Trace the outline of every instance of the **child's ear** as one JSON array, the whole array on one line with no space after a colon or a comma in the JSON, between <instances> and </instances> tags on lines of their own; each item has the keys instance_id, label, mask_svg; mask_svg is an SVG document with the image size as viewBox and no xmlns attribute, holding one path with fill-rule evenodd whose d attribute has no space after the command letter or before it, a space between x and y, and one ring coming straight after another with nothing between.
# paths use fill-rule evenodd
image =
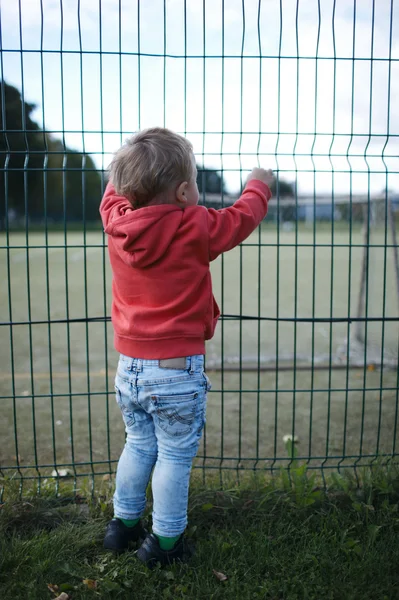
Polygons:
<instances>
[{"instance_id":1,"label":"child's ear","mask_svg":"<svg viewBox=\"0 0 399 600\"><path fill-rule=\"evenodd\" d=\"M179 205L185 206L187 203L186 192L188 184L188 182L183 182L177 187L176 192L176 200Z\"/></svg>"}]
</instances>

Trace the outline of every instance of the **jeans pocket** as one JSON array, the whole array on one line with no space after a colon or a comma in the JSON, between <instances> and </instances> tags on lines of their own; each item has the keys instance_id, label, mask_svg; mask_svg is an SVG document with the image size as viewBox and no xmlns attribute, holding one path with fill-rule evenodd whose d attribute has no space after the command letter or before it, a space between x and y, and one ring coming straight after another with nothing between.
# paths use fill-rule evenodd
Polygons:
<instances>
[{"instance_id":1,"label":"jeans pocket","mask_svg":"<svg viewBox=\"0 0 399 600\"><path fill-rule=\"evenodd\" d=\"M128 398L126 394L124 394L122 389L115 385L116 400L122 413L122 417L126 426L131 427L135 423L135 419L133 411Z\"/></svg>"},{"instance_id":2,"label":"jeans pocket","mask_svg":"<svg viewBox=\"0 0 399 600\"><path fill-rule=\"evenodd\" d=\"M175 437L183 436L189 434L193 428L197 410L198 396L198 392L179 395L157 395L151 396L155 406L155 412L157 423L162 430L170 436Z\"/></svg>"},{"instance_id":3,"label":"jeans pocket","mask_svg":"<svg viewBox=\"0 0 399 600\"><path fill-rule=\"evenodd\" d=\"M212 385L210 380L204 370L203 373L202 373L206 383L206 390L209 391L212 389Z\"/></svg>"}]
</instances>

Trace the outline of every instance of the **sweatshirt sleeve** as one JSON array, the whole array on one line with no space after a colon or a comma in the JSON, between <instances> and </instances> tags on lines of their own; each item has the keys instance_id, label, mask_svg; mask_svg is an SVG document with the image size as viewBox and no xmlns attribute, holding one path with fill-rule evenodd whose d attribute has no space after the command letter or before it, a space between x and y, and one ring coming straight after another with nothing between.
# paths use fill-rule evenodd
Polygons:
<instances>
[{"instance_id":1,"label":"sweatshirt sleeve","mask_svg":"<svg viewBox=\"0 0 399 600\"><path fill-rule=\"evenodd\" d=\"M117 195L112 184L108 183L102 200L100 204L100 213L104 228L110 234L112 230L112 223L118 218L128 213L133 211L132 205L130 203L125 197Z\"/></svg>"},{"instance_id":2,"label":"sweatshirt sleeve","mask_svg":"<svg viewBox=\"0 0 399 600\"><path fill-rule=\"evenodd\" d=\"M208 217L209 247L210 261L214 260L222 253L232 249L248 237L256 228L265 217L267 213L268 202L271 196L271 192L268 186L259 180L251 180L246 186L240 198L235 202L233 206L219 210L211 209L207 211Z\"/></svg>"}]
</instances>

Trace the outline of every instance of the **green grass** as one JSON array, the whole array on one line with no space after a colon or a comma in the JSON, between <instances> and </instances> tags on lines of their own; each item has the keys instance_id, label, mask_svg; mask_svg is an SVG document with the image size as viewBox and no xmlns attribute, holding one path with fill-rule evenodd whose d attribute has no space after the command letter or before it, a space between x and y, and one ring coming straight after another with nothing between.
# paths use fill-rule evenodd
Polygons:
<instances>
[{"instance_id":1,"label":"green grass","mask_svg":"<svg viewBox=\"0 0 399 600\"><path fill-rule=\"evenodd\" d=\"M278 349L280 367L291 363L295 352L298 364L325 363L346 363L347 324L301 324L266 322L260 323L225 321L219 324L215 338L207 344L207 362L214 389L209 393L207 430L199 455L199 465L265 467L284 456L283 435L294 433L300 437L299 451L303 456L320 457L311 464L336 464L342 455L392 453L399 444L397 371L388 369L338 371L278 372L213 372L211 367L221 361L222 349L225 363L230 366L253 365L269 366ZM99 469L108 469L109 461L117 461L124 441L122 420L114 399L113 378L118 356L113 349L111 324L77 323L12 327L0 327L0 385L1 407L0 432L0 465L28 466L99 461ZM243 244L212 264L214 291L224 313L270 316L295 316L306 317L315 316L345 317L356 313L363 240L360 227L356 225L351 238L348 228L340 224L332 235L331 224L317 224L317 229L300 225L298 231L277 233L274 224L264 225ZM22 232L10 232L8 269L5 233L0 235L0 270L4 281L10 280L12 321L61 319L77 317L110 315L111 276L101 231L74 232L49 231L47 239L44 232L30 232L27 240ZM374 231L370 253L369 315L381 315L384 301L387 316L396 316L398 312L392 253L388 248L386 289L384 294L384 266L383 231ZM381 356L381 339L384 332L384 357L397 356L398 323L391 323L382 330L381 324L368 325L369 345L366 363ZM0 286L0 321L9 321L9 292L7 284ZM51 466L38 469L46 477L53 471ZM30 302L27 294L28 273L29 264ZM88 466L77 469L88 472ZM348 246L352 242L351 259Z\"/></svg>"},{"instance_id":2,"label":"green grass","mask_svg":"<svg viewBox=\"0 0 399 600\"><path fill-rule=\"evenodd\" d=\"M358 488L354 479L335 476L326 495L298 467L293 474L293 490L284 478L244 480L239 488L232 479L226 490L202 489L198 482L193 482L190 496L188 533L197 548L191 563L150 572L137 561L133 551L117 558L102 550L102 540L106 523L112 514L109 483L104 483L98 495L87 506L80 495L78 504L69 504L64 496L57 499L50 493L42 498L34 497L7 503L0 511L0 597L4 600L42 600L56 597L47 589L47 584L58 585L59 592L65 591L72 600L134 598L249 599L255 598L289 600L309 599L366 600L393 600L399 597L399 520L398 516L399 482L397 470L378 471L376 476L365 473ZM226 575L227 581L220 581L213 571ZM97 587L89 590L88 580Z\"/></svg>"}]
</instances>

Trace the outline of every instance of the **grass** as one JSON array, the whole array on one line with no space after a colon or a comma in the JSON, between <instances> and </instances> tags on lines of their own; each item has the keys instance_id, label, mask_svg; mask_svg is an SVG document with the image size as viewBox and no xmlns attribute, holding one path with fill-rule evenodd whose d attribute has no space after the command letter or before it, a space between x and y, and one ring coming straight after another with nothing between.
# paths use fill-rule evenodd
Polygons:
<instances>
[{"instance_id":1,"label":"grass","mask_svg":"<svg viewBox=\"0 0 399 600\"><path fill-rule=\"evenodd\" d=\"M294 353L298 364L347 364L347 324L305 323L260 323L223 321L207 347L207 365L214 389L209 393L207 430L198 463L213 466L267 466L284 456L283 435L299 435L301 456L319 457L314 463L339 461L336 457L365 455L394 452L399 442L397 371L375 367L372 360L381 356L381 341L383 333L385 358L397 354L398 324L369 324L368 329L369 348L360 355L367 368L347 371L279 372L211 371L222 359L230 366L269 365L278 351L280 367L292 362ZM0 386L1 408L0 431L0 465L52 465L38 471L47 477L55 464L98 461L102 470L118 459L124 440L122 421L114 399L113 380L117 357L112 344L112 326L104 323L79 324L17 325L12 328L0 327ZM359 225L352 231L340 223L332 236L331 224L317 224L316 230L300 225L297 232L276 231L274 223L264 225L242 245L211 265L215 293L224 313L271 316L304 317L315 316L345 317L356 313L363 239ZM12 321L57 319L77 318L110 314L111 277L101 231L68 231L66 236L58 231L28 233L11 232L7 251L5 234L0 234L0 271L11 284L0 286L0 321ZM384 294L384 235L377 230L371 239L368 305L370 315L382 315L384 301L387 317L398 313L392 254L388 248L386 289Z\"/></svg>"},{"instance_id":2,"label":"grass","mask_svg":"<svg viewBox=\"0 0 399 600\"><path fill-rule=\"evenodd\" d=\"M229 373L222 378L222 374L209 372L214 387L208 398L206 434L201 442L198 463L216 467L253 467L258 456L257 468L269 468L275 458L281 459L285 456L283 436L294 432L299 438L298 450L302 456L329 457L327 464L337 463L337 456L388 453L399 445L399 429L396 424L397 409L396 372L388 371L382 373L384 390L380 391L381 372L377 369L366 372L365 385L362 371L351 371L348 380L348 394L344 392L343 372L335 371L330 379L327 372L308 373L300 373L296 378L296 391L293 393L294 373L263 373L258 380L257 373ZM108 469L108 460L117 460L124 445L123 423L112 390L107 397L103 392L90 398L83 391L71 399L67 396L58 398L36 397L33 405L30 397L17 398L14 418L13 400L2 400L0 427L0 438L5 441L0 449L3 464L15 464L17 451L22 467L32 464L46 465L85 462L91 459L99 463L97 469ZM48 476L54 467L39 468L40 475ZM90 466L78 467L78 472L90 472ZM17 422L17 447L14 438L14 422ZM84 385L85 381L74 378L74 385ZM322 463L323 458L311 461L313 465ZM92 384L102 385L102 381L92 380ZM345 465L354 461L347 458Z\"/></svg>"},{"instance_id":3,"label":"grass","mask_svg":"<svg viewBox=\"0 0 399 600\"><path fill-rule=\"evenodd\" d=\"M80 495L76 504L68 503L65 496L55 498L50 491L42 497L18 500L17 496L0 510L0 597L4 600L41 600L55 598L62 590L73 600L138 598L142 599L165 598L219 599L224 598L290 600L309 599L392 600L399 597L399 517L398 513L399 485L398 470L392 467L364 472L360 478L360 487L354 478L335 475L330 481L327 493L319 489L315 478L310 478L299 464L293 471L293 488L284 477L244 479L238 488L233 479L225 490L203 489L198 481L193 480L190 497L188 534L196 546L196 553L190 563L150 572L135 559L134 551L117 558L105 552L101 545L106 523L112 514L109 482L103 482L102 490L86 504ZM57 586L57 593L49 592L48 583Z\"/></svg>"}]
</instances>

